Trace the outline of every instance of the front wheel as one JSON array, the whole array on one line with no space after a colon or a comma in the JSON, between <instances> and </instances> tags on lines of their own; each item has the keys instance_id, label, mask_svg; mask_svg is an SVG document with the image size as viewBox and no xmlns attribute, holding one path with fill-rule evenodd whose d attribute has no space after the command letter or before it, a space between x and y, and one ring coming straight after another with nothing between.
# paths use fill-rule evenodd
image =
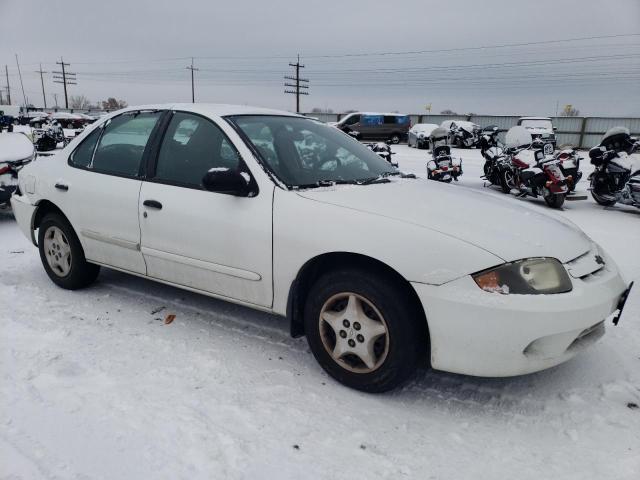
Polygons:
<instances>
[{"instance_id":1,"label":"front wheel","mask_svg":"<svg viewBox=\"0 0 640 480\"><path fill-rule=\"evenodd\" d=\"M591 193L591 194L593 198L599 205L607 207L610 207L616 204L616 200L606 196L602 196L598 194L592 188Z\"/></svg>"},{"instance_id":2,"label":"front wheel","mask_svg":"<svg viewBox=\"0 0 640 480\"><path fill-rule=\"evenodd\" d=\"M399 134L395 133L397 134L393 134L390 139L391 143L395 144L399 144L401 139Z\"/></svg>"},{"instance_id":3,"label":"front wheel","mask_svg":"<svg viewBox=\"0 0 640 480\"><path fill-rule=\"evenodd\" d=\"M544 199L548 206L556 209L560 209L564 203L565 199L565 194L559 193L544 192Z\"/></svg>"},{"instance_id":4,"label":"front wheel","mask_svg":"<svg viewBox=\"0 0 640 480\"><path fill-rule=\"evenodd\" d=\"M57 213L50 213L45 216L39 227L38 244L41 261L48 276L55 284L63 288L71 290L83 288L93 283L99 274L100 267L87 262L81 245L78 238L69 222L61 215Z\"/></svg>"},{"instance_id":5,"label":"front wheel","mask_svg":"<svg viewBox=\"0 0 640 480\"><path fill-rule=\"evenodd\" d=\"M390 390L401 384L414 373L418 359L428 351L428 337L423 317L412 307L413 303L405 290L383 276L376 276L364 270L344 269L322 275L309 292L304 314L305 330L310 348L318 362L327 373L342 384L365 392L382 392Z\"/></svg>"}]
</instances>

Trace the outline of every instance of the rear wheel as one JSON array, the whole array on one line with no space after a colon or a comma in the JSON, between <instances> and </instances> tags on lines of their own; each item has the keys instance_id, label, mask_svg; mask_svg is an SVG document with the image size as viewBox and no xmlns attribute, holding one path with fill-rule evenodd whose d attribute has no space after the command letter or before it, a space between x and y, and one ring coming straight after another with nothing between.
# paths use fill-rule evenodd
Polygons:
<instances>
[{"instance_id":1,"label":"rear wheel","mask_svg":"<svg viewBox=\"0 0 640 480\"><path fill-rule=\"evenodd\" d=\"M399 134L398 133L394 133L390 138L391 143L396 144L400 143L401 138Z\"/></svg>"},{"instance_id":2,"label":"rear wheel","mask_svg":"<svg viewBox=\"0 0 640 480\"><path fill-rule=\"evenodd\" d=\"M59 213L46 214L39 227L38 243L41 260L45 270L51 280L59 286L66 289L73 290L83 288L94 282L99 273L100 267L86 261L83 250L78 238L69 222Z\"/></svg>"},{"instance_id":3,"label":"rear wheel","mask_svg":"<svg viewBox=\"0 0 640 480\"><path fill-rule=\"evenodd\" d=\"M323 275L314 285L309 293L304 316L306 334L309 345L316 359L329 375L346 386L368 392L381 392L393 389L413 374L418 360L429 347L423 318L412 307L413 303L406 292L395 283L382 276L377 276L365 271L345 269Z\"/></svg>"},{"instance_id":4,"label":"rear wheel","mask_svg":"<svg viewBox=\"0 0 640 480\"><path fill-rule=\"evenodd\" d=\"M549 207L558 209L561 208L565 200L565 194L559 193L552 193L545 189L544 199Z\"/></svg>"}]
</instances>

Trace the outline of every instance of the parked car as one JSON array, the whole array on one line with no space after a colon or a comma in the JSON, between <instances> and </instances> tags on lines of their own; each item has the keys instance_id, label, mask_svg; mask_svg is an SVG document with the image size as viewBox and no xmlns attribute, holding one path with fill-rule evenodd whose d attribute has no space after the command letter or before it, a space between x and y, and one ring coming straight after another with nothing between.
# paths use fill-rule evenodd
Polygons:
<instances>
[{"instance_id":1,"label":"parked car","mask_svg":"<svg viewBox=\"0 0 640 480\"><path fill-rule=\"evenodd\" d=\"M405 139L411 126L409 116L395 113L354 112L349 114L339 121L335 126L346 133L350 134L359 140L389 140L393 143L396 144Z\"/></svg>"},{"instance_id":2,"label":"parked car","mask_svg":"<svg viewBox=\"0 0 640 480\"><path fill-rule=\"evenodd\" d=\"M481 130L480 126L472 122L460 120L446 120L441 123L440 127L449 130L449 144L450 144L459 148L468 148L477 146L480 138L480 134Z\"/></svg>"},{"instance_id":3,"label":"parked car","mask_svg":"<svg viewBox=\"0 0 640 480\"><path fill-rule=\"evenodd\" d=\"M100 120L47 161L30 163L19 173L20 193L12 196L12 206L22 232L38 247L45 272L56 285L70 290L89 286L104 266L287 317L294 336L305 335L315 357L328 374L349 387L372 392L389 390L411 376L418 362L427 358L435 369L481 376L518 375L554 366L570 358L604 334L604 321L615 309L627 288L613 260L574 224L489 195L422 179L408 178L362 144L323 123L285 112L242 106L190 104L129 107ZM297 145L311 135L318 148L302 163Z\"/></svg>"},{"instance_id":4,"label":"parked car","mask_svg":"<svg viewBox=\"0 0 640 480\"><path fill-rule=\"evenodd\" d=\"M555 132L556 128L552 125L552 119L548 117L522 117L518 120L517 125L525 127L529 131L534 141L544 135L545 143L549 143L552 144L555 150L557 143Z\"/></svg>"},{"instance_id":5,"label":"parked car","mask_svg":"<svg viewBox=\"0 0 640 480\"><path fill-rule=\"evenodd\" d=\"M18 185L18 171L25 165L33 160L35 156L34 146L27 136L22 133L5 132L0 134L0 208L8 207L11 196L15 192Z\"/></svg>"},{"instance_id":6,"label":"parked car","mask_svg":"<svg viewBox=\"0 0 640 480\"><path fill-rule=\"evenodd\" d=\"M424 148L429 146L429 136L431 135L432 131L439 127L437 124L421 123L412 126L408 133L408 137L407 142L409 147L414 146L418 148Z\"/></svg>"}]
</instances>

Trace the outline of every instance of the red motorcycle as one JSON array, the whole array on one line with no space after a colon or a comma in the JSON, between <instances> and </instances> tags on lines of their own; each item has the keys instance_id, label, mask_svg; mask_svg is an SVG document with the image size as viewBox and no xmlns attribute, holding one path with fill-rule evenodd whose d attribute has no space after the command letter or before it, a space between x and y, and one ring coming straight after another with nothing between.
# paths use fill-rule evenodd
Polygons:
<instances>
[{"instance_id":1,"label":"red motorcycle","mask_svg":"<svg viewBox=\"0 0 640 480\"><path fill-rule=\"evenodd\" d=\"M563 173L559 165L560 161L554 158L547 158L542 150L520 149L508 149L506 153L510 156L510 168L505 168L502 173L501 184L503 192L510 193L520 197L531 196L535 198L542 196L550 208L561 208L569 191L569 182Z\"/></svg>"}]
</instances>

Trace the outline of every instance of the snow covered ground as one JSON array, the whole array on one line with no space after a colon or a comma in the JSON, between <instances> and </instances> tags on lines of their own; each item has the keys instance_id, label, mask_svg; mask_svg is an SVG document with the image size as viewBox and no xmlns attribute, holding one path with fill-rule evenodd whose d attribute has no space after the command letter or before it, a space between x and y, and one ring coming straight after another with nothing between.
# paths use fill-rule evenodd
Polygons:
<instances>
[{"instance_id":1,"label":"snow covered ground","mask_svg":"<svg viewBox=\"0 0 640 480\"><path fill-rule=\"evenodd\" d=\"M532 375L506 379L483 379L423 370L404 389L383 395L369 395L350 390L329 379L312 358L304 339L290 340L286 320L105 269L94 287L78 292L62 291L46 278L36 250L20 233L10 213L0 214L0 478L120 479L289 478L552 479L640 479L640 287L634 290L618 328L607 324L607 334L597 345L564 365ZM590 200L566 203L562 212L611 252L628 279L640 279L640 210L623 207L604 209ZM483 188L478 150L455 150L464 160L465 175L450 188ZM399 168L424 175L428 152L397 145ZM550 212L543 201L517 199L493 190L506 201L532 203ZM164 324L166 314L176 314L175 322Z\"/></svg>"}]
</instances>

